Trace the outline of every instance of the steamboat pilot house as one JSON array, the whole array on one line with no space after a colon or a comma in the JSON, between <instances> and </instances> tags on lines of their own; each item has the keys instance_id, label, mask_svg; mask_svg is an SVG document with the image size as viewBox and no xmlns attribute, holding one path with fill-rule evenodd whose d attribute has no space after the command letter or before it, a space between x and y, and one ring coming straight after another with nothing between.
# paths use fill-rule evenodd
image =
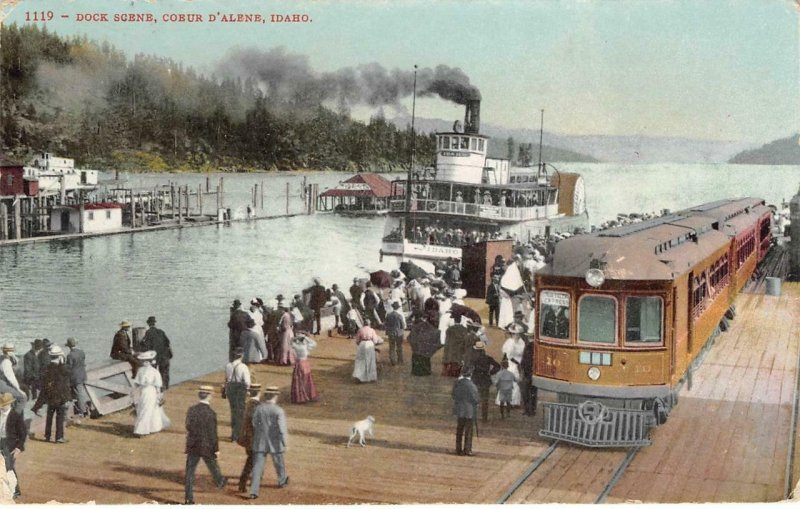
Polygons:
<instances>
[{"instance_id":1,"label":"steamboat pilot house","mask_svg":"<svg viewBox=\"0 0 800 509\"><path fill-rule=\"evenodd\" d=\"M451 258L460 259L462 246L491 239L514 239L524 242L534 237L563 232L571 233L588 227L588 216L584 203L584 182L579 174L559 172L548 164L535 167L511 168L508 160L487 157L490 138L479 133L479 117L480 101L467 101L464 125L456 120L452 131L436 133L436 159L433 167L413 171L411 178L394 181L382 246L381 254L419 261L432 261ZM409 185L412 192L404 193Z\"/></svg>"}]
</instances>

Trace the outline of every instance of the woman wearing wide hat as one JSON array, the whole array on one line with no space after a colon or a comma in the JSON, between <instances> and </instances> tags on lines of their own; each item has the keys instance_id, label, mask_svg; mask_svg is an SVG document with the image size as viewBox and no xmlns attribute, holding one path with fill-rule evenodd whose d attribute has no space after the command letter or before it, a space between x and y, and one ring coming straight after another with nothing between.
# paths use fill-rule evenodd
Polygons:
<instances>
[{"instance_id":1,"label":"woman wearing wide hat","mask_svg":"<svg viewBox=\"0 0 800 509\"><path fill-rule=\"evenodd\" d=\"M161 375L156 367L156 352L151 350L138 354L138 358L142 365L138 370L134 382L134 400L136 415L133 433L140 436L158 432L169 427L171 424L162 407L162 394L163 384Z\"/></svg>"},{"instance_id":2,"label":"woman wearing wide hat","mask_svg":"<svg viewBox=\"0 0 800 509\"><path fill-rule=\"evenodd\" d=\"M522 361L522 357L526 344L522 337L526 331L524 327L516 323L512 323L505 328L510 335L503 345L502 350L505 359L507 359L509 364L508 370L514 374L519 381L520 373L519 367ZM511 406L519 406L522 402L519 384L515 382L510 402ZM500 404L499 397L495 403Z\"/></svg>"}]
</instances>

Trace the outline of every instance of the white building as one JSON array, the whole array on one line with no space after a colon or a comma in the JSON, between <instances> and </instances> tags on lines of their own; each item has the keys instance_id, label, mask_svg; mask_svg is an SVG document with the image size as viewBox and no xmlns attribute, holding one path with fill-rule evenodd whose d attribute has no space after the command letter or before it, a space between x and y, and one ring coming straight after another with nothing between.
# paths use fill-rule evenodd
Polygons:
<instances>
[{"instance_id":1,"label":"white building","mask_svg":"<svg viewBox=\"0 0 800 509\"><path fill-rule=\"evenodd\" d=\"M122 228L122 205L115 203L87 203L85 204L61 207L57 207L52 210L50 216L50 228L52 232L73 233L97 233L118 230Z\"/></svg>"},{"instance_id":2,"label":"white building","mask_svg":"<svg viewBox=\"0 0 800 509\"><path fill-rule=\"evenodd\" d=\"M46 152L35 154L28 166L24 166L24 177L39 180L39 190L45 194L60 193L63 185L64 193L71 193L78 190L92 190L97 188L99 172L94 170L75 169L73 159L55 157Z\"/></svg>"}]
</instances>

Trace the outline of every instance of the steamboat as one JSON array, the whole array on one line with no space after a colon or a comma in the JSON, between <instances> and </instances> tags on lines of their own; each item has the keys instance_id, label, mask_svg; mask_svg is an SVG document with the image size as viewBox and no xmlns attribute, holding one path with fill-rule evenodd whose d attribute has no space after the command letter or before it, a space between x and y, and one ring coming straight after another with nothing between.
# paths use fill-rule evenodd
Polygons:
<instances>
[{"instance_id":1,"label":"steamboat","mask_svg":"<svg viewBox=\"0 0 800 509\"><path fill-rule=\"evenodd\" d=\"M436 133L436 153L433 167L412 169L407 179L393 181L380 256L392 256L426 265L440 260L461 259L463 246L492 239L512 239L524 242L538 236L546 237L558 233L574 233L588 228L588 213L585 206L585 191L583 178L579 174L560 172L550 164L541 163L532 167L511 167L507 159L488 157L489 137L480 133L480 100L467 100L464 123L456 120L451 131Z\"/></svg>"}]
</instances>

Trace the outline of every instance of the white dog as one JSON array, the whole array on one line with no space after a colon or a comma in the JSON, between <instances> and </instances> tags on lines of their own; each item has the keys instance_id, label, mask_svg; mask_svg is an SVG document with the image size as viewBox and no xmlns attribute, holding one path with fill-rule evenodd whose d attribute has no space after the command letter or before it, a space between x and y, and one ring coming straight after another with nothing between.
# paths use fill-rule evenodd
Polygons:
<instances>
[{"instance_id":1,"label":"white dog","mask_svg":"<svg viewBox=\"0 0 800 509\"><path fill-rule=\"evenodd\" d=\"M373 416L368 416L365 420L358 421L353 424L347 445L349 448L353 440L358 434L359 438L359 444L363 447L366 445L365 440L365 435L369 433L369 436L374 438L373 427L375 420Z\"/></svg>"}]
</instances>

